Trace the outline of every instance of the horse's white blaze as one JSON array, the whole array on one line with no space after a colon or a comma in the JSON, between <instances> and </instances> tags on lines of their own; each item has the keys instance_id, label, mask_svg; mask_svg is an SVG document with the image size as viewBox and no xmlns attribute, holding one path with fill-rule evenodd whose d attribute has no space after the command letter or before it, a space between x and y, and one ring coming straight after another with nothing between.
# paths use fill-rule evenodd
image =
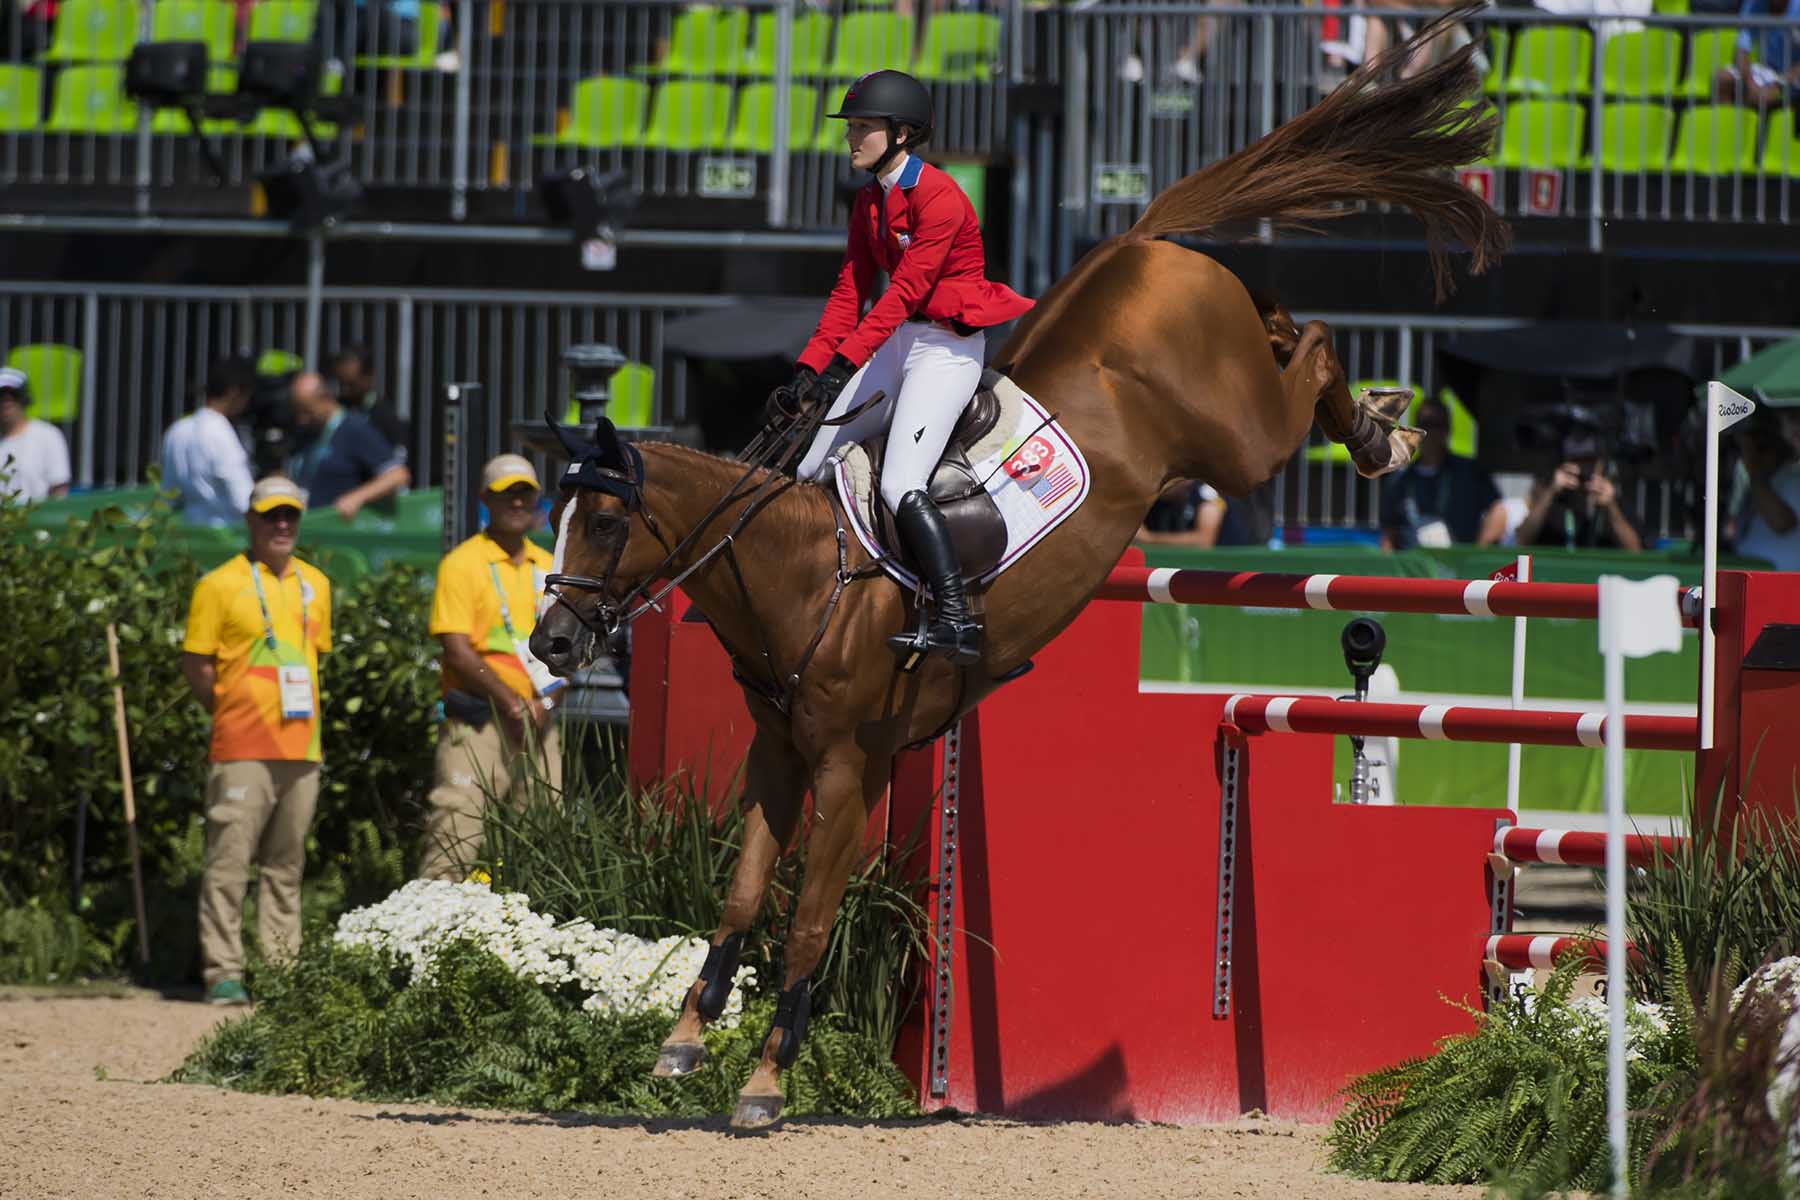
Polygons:
<instances>
[{"instance_id":1,"label":"horse's white blaze","mask_svg":"<svg viewBox=\"0 0 1800 1200\"><path fill-rule=\"evenodd\" d=\"M551 574L560 574L564 571L565 551L569 528L579 500L572 496L564 506L554 547ZM537 619L541 621L553 602L547 591L537 600Z\"/></svg>"}]
</instances>

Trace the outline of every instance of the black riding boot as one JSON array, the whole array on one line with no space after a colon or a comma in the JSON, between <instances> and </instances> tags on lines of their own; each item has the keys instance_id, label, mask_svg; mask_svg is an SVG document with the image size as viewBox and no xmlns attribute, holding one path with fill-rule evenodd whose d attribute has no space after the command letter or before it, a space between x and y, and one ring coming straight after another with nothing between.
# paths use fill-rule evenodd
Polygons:
<instances>
[{"instance_id":1,"label":"black riding boot","mask_svg":"<svg viewBox=\"0 0 1800 1200\"><path fill-rule=\"evenodd\" d=\"M925 490L913 490L903 496L895 512L895 525L906 549L911 553L929 584L936 601L936 612L925 633L925 653L948 658L955 665L970 665L981 659L982 627L971 618L965 598L962 573L947 522ZM888 646L904 658L919 652L916 631L889 637Z\"/></svg>"}]
</instances>

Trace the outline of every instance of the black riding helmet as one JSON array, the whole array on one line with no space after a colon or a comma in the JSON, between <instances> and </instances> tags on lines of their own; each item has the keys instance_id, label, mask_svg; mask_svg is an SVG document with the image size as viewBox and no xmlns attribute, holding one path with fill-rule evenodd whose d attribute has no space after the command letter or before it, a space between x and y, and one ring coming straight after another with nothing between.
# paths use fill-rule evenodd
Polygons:
<instances>
[{"instance_id":1,"label":"black riding helmet","mask_svg":"<svg viewBox=\"0 0 1800 1200\"><path fill-rule=\"evenodd\" d=\"M838 111L827 114L828 119L873 118L885 120L889 136L889 148L871 170L878 176L901 147L896 145L897 127L902 124L914 127L918 132L906 148L910 150L923 143L933 131L934 117L931 96L927 88L915 78L903 72L892 70L882 70L865 75L852 83L846 92Z\"/></svg>"}]
</instances>

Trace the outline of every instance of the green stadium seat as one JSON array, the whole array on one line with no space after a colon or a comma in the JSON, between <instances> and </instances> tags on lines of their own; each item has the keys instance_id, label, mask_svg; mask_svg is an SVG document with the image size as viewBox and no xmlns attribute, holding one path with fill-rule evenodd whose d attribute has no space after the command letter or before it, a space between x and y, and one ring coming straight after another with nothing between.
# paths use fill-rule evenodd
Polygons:
<instances>
[{"instance_id":1,"label":"green stadium seat","mask_svg":"<svg viewBox=\"0 0 1800 1200\"><path fill-rule=\"evenodd\" d=\"M1756 173L1759 121L1756 110L1734 105L1694 105L1682 114L1669 167L1674 172L1713 176Z\"/></svg>"},{"instance_id":2,"label":"green stadium seat","mask_svg":"<svg viewBox=\"0 0 1800 1200\"><path fill-rule=\"evenodd\" d=\"M1001 45L1002 25L1000 17L992 14L941 12L929 17L914 74L920 79L937 82L982 82L991 78L998 66Z\"/></svg>"},{"instance_id":3,"label":"green stadium seat","mask_svg":"<svg viewBox=\"0 0 1800 1200\"><path fill-rule=\"evenodd\" d=\"M1800 120L1796 120L1796 109L1778 110L1770 115L1766 143L1761 162L1763 174L1780 177L1800 178Z\"/></svg>"},{"instance_id":4,"label":"green stadium seat","mask_svg":"<svg viewBox=\"0 0 1800 1200\"><path fill-rule=\"evenodd\" d=\"M317 23L317 0L257 0L251 9L246 41L308 42L312 40Z\"/></svg>"},{"instance_id":5,"label":"green stadium seat","mask_svg":"<svg viewBox=\"0 0 1800 1200\"><path fill-rule=\"evenodd\" d=\"M287 141L304 140L305 132L298 118L292 112L282 109L262 108L252 121L243 126L242 132L247 136L272 138ZM326 96L340 95L345 84L342 71L334 72L328 70L322 77L320 93ZM334 122L314 121L314 133L321 138L337 137L338 127Z\"/></svg>"},{"instance_id":6,"label":"green stadium seat","mask_svg":"<svg viewBox=\"0 0 1800 1200\"><path fill-rule=\"evenodd\" d=\"M276 376L303 369L304 361L299 354L287 350L272 348L263 351L256 360L254 368L258 376Z\"/></svg>"},{"instance_id":7,"label":"green stadium seat","mask_svg":"<svg viewBox=\"0 0 1800 1200\"><path fill-rule=\"evenodd\" d=\"M1653 12L1659 15L1672 16L1685 16L1690 14L1690 0L1653 0Z\"/></svg>"},{"instance_id":8,"label":"green stadium seat","mask_svg":"<svg viewBox=\"0 0 1800 1200\"><path fill-rule=\"evenodd\" d=\"M1503 28L1490 28L1486 34L1486 49L1489 65L1483 80L1483 91L1489 95L1498 95L1502 93L1507 53L1511 40L1510 32Z\"/></svg>"},{"instance_id":9,"label":"green stadium seat","mask_svg":"<svg viewBox=\"0 0 1800 1200\"><path fill-rule=\"evenodd\" d=\"M675 19L666 55L659 62L634 65L631 69L635 73L646 74L708 77L736 73L745 52L745 39L748 26L748 12L741 8L722 9L697 5L680 13Z\"/></svg>"},{"instance_id":10,"label":"green stadium seat","mask_svg":"<svg viewBox=\"0 0 1800 1200\"><path fill-rule=\"evenodd\" d=\"M824 76L831 35L831 18L825 12L796 12L793 18L790 56L792 75L802 78ZM776 55L778 44L778 19L774 13L762 13L755 17L750 50L739 66L742 74L759 77L773 77L776 72Z\"/></svg>"},{"instance_id":11,"label":"green stadium seat","mask_svg":"<svg viewBox=\"0 0 1800 1200\"><path fill-rule=\"evenodd\" d=\"M421 0L417 24L418 46L412 54L387 54L356 57L358 66L404 70L434 70L440 49L440 42L445 22L443 6L436 0Z\"/></svg>"},{"instance_id":12,"label":"green stadium seat","mask_svg":"<svg viewBox=\"0 0 1800 1200\"><path fill-rule=\"evenodd\" d=\"M606 416L620 428L643 428L653 425L655 405L655 369L641 363L627 362L610 379L610 395L606 408ZM579 425L581 421L580 405L572 400L565 414L564 424Z\"/></svg>"},{"instance_id":13,"label":"green stadium seat","mask_svg":"<svg viewBox=\"0 0 1800 1200\"><path fill-rule=\"evenodd\" d=\"M191 131L191 124L185 111L174 108L158 108L153 115L151 129L154 135L188 135ZM237 69L227 66L213 66L208 69L207 92L217 94L230 94L236 92ZM202 119L202 132L208 136L228 136L239 132L238 122L230 119Z\"/></svg>"},{"instance_id":14,"label":"green stadium seat","mask_svg":"<svg viewBox=\"0 0 1800 1200\"><path fill-rule=\"evenodd\" d=\"M1547 96L1587 95L1591 92L1592 34L1584 29L1549 26L1534 26L1523 31L1515 41L1504 91L1516 95Z\"/></svg>"},{"instance_id":15,"label":"green stadium seat","mask_svg":"<svg viewBox=\"0 0 1800 1200\"><path fill-rule=\"evenodd\" d=\"M152 11L151 42L201 42L206 45L210 63L215 65L235 59L236 9L228 0L158 0Z\"/></svg>"},{"instance_id":16,"label":"green stadium seat","mask_svg":"<svg viewBox=\"0 0 1800 1200\"><path fill-rule=\"evenodd\" d=\"M47 422L65 424L79 416L82 390L82 352L77 348L59 344L47 343L18 346L8 354L7 365L22 371L27 377L33 400L32 415Z\"/></svg>"},{"instance_id":17,"label":"green stadium seat","mask_svg":"<svg viewBox=\"0 0 1800 1200\"><path fill-rule=\"evenodd\" d=\"M1732 28L1700 30L1688 39L1688 68L1680 89L1681 94L1693 100L1709 101L1714 94L1714 79L1720 69L1733 64L1738 30Z\"/></svg>"},{"instance_id":18,"label":"green stadium seat","mask_svg":"<svg viewBox=\"0 0 1800 1200\"><path fill-rule=\"evenodd\" d=\"M739 90L735 121L725 148L745 153L772 154L775 148L774 110L777 93L777 84L760 82L746 85ZM789 89L787 146L790 151L806 150L813 141L818 121L818 93L815 88L793 85Z\"/></svg>"},{"instance_id":19,"label":"green stadium seat","mask_svg":"<svg viewBox=\"0 0 1800 1200\"><path fill-rule=\"evenodd\" d=\"M1493 160L1494 165L1512 169L1535 169L1566 168L1574 166L1581 156L1587 111L1585 105L1568 101L1516 100L1507 107L1504 114L1499 149Z\"/></svg>"},{"instance_id":20,"label":"green stadium seat","mask_svg":"<svg viewBox=\"0 0 1800 1200\"><path fill-rule=\"evenodd\" d=\"M137 39L139 23L137 7L133 0L65 0L58 10L51 43L42 57L47 62L121 62L128 58Z\"/></svg>"},{"instance_id":21,"label":"green stadium seat","mask_svg":"<svg viewBox=\"0 0 1800 1200\"><path fill-rule=\"evenodd\" d=\"M906 69L913 59L914 26L910 18L892 12L864 12L849 13L838 21L833 57L824 72L829 78L850 80L880 69Z\"/></svg>"},{"instance_id":22,"label":"green stadium seat","mask_svg":"<svg viewBox=\"0 0 1800 1200\"><path fill-rule=\"evenodd\" d=\"M1619 173L1661 173L1667 169L1670 140L1675 121L1673 111L1663 105L1643 102L1606 103L1601 112L1601 138L1600 165L1604 171ZM1584 155L1579 166L1585 169L1592 166L1592 155Z\"/></svg>"},{"instance_id":23,"label":"green stadium seat","mask_svg":"<svg viewBox=\"0 0 1800 1200\"><path fill-rule=\"evenodd\" d=\"M1618 34L1606 39L1603 45L1602 74L1604 95L1667 101L1676 94L1681 60L1681 38L1673 29L1647 28L1639 31Z\"/></svg>"},{"instance_id":24,"label":"green stadium seat","mask_svg":"<svg viewBox=\"0 0 1800 1200\"><path fill-rule=\"evenodd\" d=\"M657 92L640 144L648 148L675 151L723 148L730 138L731 87L727 84L703 81L671 81L661 85Z\"/></svg>"},{"instance_id":25,"label":"green stadium seat","mask_svg":"<svg viewBox=\"0 0 1800 1200\"><path fill-rule=\"evenodd\" d=\"M640 80L603 76L578 81L571 91L568 122L558 133L534 137L533 144L576 146L591 148L613 148L640 144L650 87Z\"/></svg>"},{"instance_id":26,"label":"green stadium seat","mask_svg":"<svg viewBox=\"0 0 1800 1200\"><path fill-rule=\"evenodd\" d=\"M841 156L848 162L849 152L846 136L846 121L826 118L820 121L818 132L810 147L816 153ZM834 111L842 92L828 87L822 113Z\"/></svg>"},{"instance_id":27,"label":"green stadium seat","mask_svg":"<svg viewBox=\"0 0 1800 1200\"><path fill-rule=\"evenodd\" d=\"M47 133L122 134L134 132L139 124L137 106L127 99L123 90L124 68L116 66L77 66L64 68L55 80L51 115L44 128Z\"/></svg>"},{"instance_id":28,"label":"green stadium seat","mask_svg":"<svg viewBox=\"0 0 1800 1200\"><path fill-rule=\"evenodd\" d=\"M0 64L0 132L24 132L36 130L42 119L41 91L42 87L42 73L38 68L14 64Z\"/></svg>"}]
</instances>

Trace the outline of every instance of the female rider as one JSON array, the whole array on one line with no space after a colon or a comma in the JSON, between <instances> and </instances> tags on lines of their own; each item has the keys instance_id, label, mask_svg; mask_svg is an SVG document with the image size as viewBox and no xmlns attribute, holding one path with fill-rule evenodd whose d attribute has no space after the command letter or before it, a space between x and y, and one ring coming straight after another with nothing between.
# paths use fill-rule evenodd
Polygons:
<instances>
[{"instance_id":1,"label":"female rider","mask_svg":"<svg viewBox=\"0 0 1800 1200\"><path fill-rule=\"evenodd\" d=\"M1027 312L1033 302L986 278L981 232L970 201L951 178L914 155L933 132L933 109L928 89L908 74L884 69L852 83L833 119L845 119L852 164L872 174L851 203L846 257L814 335L801 355L790 389L802 401L829 405L828 417L836 417L882 392L883 400L842 427L822 427L796 472L803 479L823 479L837 449L890 428L881 476L881 497L893 513L898 534L931 585L937 608L927 633L927 651L963 665L980 660L982 631L966 607L961 569L947 524L928 494L928 480L984 369L985 329ZM904 657L916 649L911 633L889 638L889 645ZM876 272L887 272L891 282L877 299L874 293Z\"/></svg>"}]
</instances>

